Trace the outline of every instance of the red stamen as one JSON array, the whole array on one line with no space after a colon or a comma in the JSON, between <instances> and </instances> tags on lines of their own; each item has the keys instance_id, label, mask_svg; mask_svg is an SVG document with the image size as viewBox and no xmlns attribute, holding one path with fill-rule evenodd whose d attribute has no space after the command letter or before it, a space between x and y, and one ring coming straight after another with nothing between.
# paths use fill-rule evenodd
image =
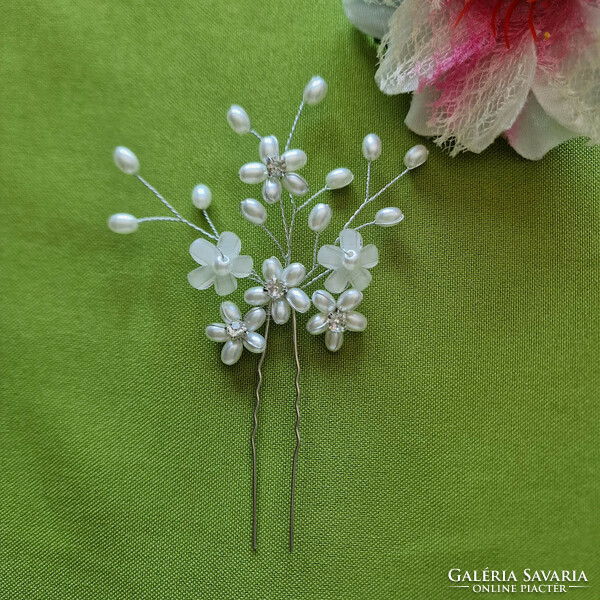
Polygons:
<instances>
[{"instance_id":1,"label":"red stamen","mask_svg":"<svg viewBox=\"0 0 600 600\"><path fill-rule=\"evenodd\" d=\"M510 49L510 39L509 35L510 21L513 13L517 6L521 0L514 0L510 6L507 12L505 22L505 27L504 32L505 42L507 49Z\"/></svg>"},{"instance_id":2,"label":"red stamen","mask_svg":"<svg viewBox=\"0 0 600 600\"><path fill-rule=\"evenodd\" d=\"M494 7L492 15L492 24L491 24L494 37L498 36L497 35L496 22L497 15L500 8L504 1L505 0L498 0Z\"/></svg>"},{"instance_id":3,"label":"red stamen","mask_svg":"<svg viewBox=\"0 0 600 600\"><path fill-rule=\"evenodd\" d=\"M535 0L529 0L530 2L529 23L529 27L533 37L535 43L537 43L537 35L533 18L534 14Z\"/></svg>"},{"instance_id":4,"label":"red stamen","mask_svg":"<svg viewBox=\"0 0 600 600\"><path fill-rule=\"evenodd\" d=\"M458 25L467 11L469 7L473 0L467 0L464 6L455 23L455 27L458 26Z\"/></svg>"}]
</instances>

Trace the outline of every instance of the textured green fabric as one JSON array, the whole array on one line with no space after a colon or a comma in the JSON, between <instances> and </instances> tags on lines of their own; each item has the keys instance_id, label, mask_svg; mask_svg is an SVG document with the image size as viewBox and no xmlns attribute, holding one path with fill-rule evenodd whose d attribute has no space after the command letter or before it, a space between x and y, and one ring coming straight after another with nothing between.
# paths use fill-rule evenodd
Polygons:
<instances>
[{"instance_id":1,"label":"textured green fabric","mask_svg":"<svg viewBox=\"0 0 600 600\"><path fill-rule=\"evenodd\" d=\"M348 334L343 350L334 356L304 330L307 317L300 317L303 437L298 469L295 554L287 553L289 483L294 440L292 328L274 328L267 359L259 436L259 551L250 549L251 495L250 431L257 358L246 354L235 369L220 364L219 346L204 338L204 324L218 318L218 297L187 285L193 231L178 224L143 225L134 236L117 236L106 230L106 216L122 210L140 216L168 214L138 182L115 169L110 154L117 143L132 147L142 162L141 173L189 216L201 222L188 197L196 182L209 183L214 193L212 213L218 227L236 230L258 263L274 250L261 232L240 220L238 201L260 193L237 180L238 167L257 156L257 140L233 134L224 117L231 102L243 104L260 132L287 136L305 81L318 72L331 84L327 101L305 112L295 142L310 154L304 173L315 190L331 167L346 165L357 174L352 188L330 196L338 230L361 200L366 173L359 143L370 130L381 134L385 151L374 167L374 190L397 174L405 150L419 140L401 124L410 99L380 95L374 82L375 47L346 23L339 2L178 1L31 0L2 4L0 47L1 348L0 449L0 598L36 600L245 599L440 599L465 597L469 590L448 589L448 569L584 569L592 587L573 591L580 598L600 598L598 446L600 263L600 150L574 141L534 164L521 159L502 141L480 156L449 157L431 145L431 160L374 204L401 206L407 217L400 227L364 234L380 247L381 261L361 308L371 322L365 334ZM297 257L310 261L311 239L305 240Z\"/></svg>"}]
</instances>

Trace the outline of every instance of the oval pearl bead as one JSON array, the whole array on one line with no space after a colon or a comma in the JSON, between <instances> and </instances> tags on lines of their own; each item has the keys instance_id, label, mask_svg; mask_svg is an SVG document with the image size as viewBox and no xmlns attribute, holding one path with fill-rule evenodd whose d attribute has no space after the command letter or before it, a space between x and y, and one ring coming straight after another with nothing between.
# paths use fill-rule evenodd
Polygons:
<instances>
[{"instance_id":1,"label":"oval pearl bead","mask_svg":"<svg viewBox=\"0 0 600 600\"><path fill-rule=\"evenodd\" d=\"M212 194L209 188L206 185L200 184L193 189L192 194L192 202L196 208L202 210L206 210L210 206L212 199Z\"/></svg>"},{"instance_id":2,"label":"oval pearl bead","mask_svg":"<svg viewBox=\"0 0 600 600\"><path fill-rule=\"evenodd\" d=\"M277 138L274 136L265 136L260 140L259 147L259 156L264 163L269 158L279 158L279 144Z\"/></svg>"},{"instance_id":3,"label":"oval pearl bead","mask_svg":"<svg viewBox=\"0 0 600 600\"><path fill-rule=\"evenodd\" d=\"M327 188L332 189L339 189L348 185L353 181L354 177L353 173L349 169L345 168L338 168L333 170L327 175L326 180L326 184Z\"/></svg>"},{"instance_id":4,"label":"oval pearl bead","mask_svg":"<svg viewBox=\"0 0 600 600\"><path fill-rule=\"evenodd\" d=\"M249 331L246 335L246 339L244 341L244 347L251 352L256 353L260 353L264 350L265 346L265 340L263 336L253 331Z\"/></svg>"},{"instance_id":5,"label":"oval pearl bead","mask_svg":"<svg viewBox=\"0 0 600 600\"><path fill-rule=\"evenodd\" d=\"M362 143L362 151L365 158L369 161L373 161L377 159L381 155L382 149L382 144L380 138L375 134L368 134L364 139Z\"/></svg>"},{"instance_id":6,"label":"oval pearl bead","mask_svg":"<svg viewBox=\"0 0 600 600\"><path fill-rule=\"evenodd\" d=\"M308 220L308 227L313 231L319 233L325 230L328 226L332 217L332 209L330 205L322 203L319 203L314 206L309 215Z\"/></svg>"},{"instance_id":7,"label":"oval pearl bead","mask_svg":"<svg viewBox=\"0 0 600 600\"><path fill-rule=\"evenodd\" d=\"M325 344L328 350L332 352L336 352L342 347L343 341L343 333L329 330L325 334Z\"/></svg>"},{"instance_id":8,"label":"oval pearl bead","mask_svg":"<svg viewBox=\"0 0 600 600\"><path fill-rule=\"evenodd\" d=\"M317 104L323 100L327 92L327 83L321 76L314 76L304 88L303 97L304 104L313 105Z\"/></svg>"},{"instance_id":9,"label":"oval pearl bead","mask_svg":"<svg viewBox=\"0 0 600 600\"><path fill-rule=\"evenodd\" d=\"M287 173L283 178L283 184L287 191L296 196L300 196L304 195L308 193L309 189L308 183L301 176L296 173Z\"/></svg>"},{"instance_id":10,"label":"oval pearl bead","mask_svg":"<svg viewBox=\"0 0 600 600\"><path fill-rule=\"evenodd\" d=\"M292 171L300 169L305 166L307 161L307 157L304 151L297 149L293 149L286 152L281 156L285 161L287 171Z\"/></svg>"},{"instance_id":11,"label":"oval pearl bead","mask_svg":"<svg viewBox=\"0 0 600 600\"><path fill-rule=\"evenodd\" d=\"M408 150L404 157L404 162L405 166L409 169L413 169L418 167L425 163L428 159L429 153L427 149L424 145L416 145Z\"/></svg>"},{"instance_id":12,"label":"oval pearl bead","mask_svg":"<svg viewBox=\"0 0 600 600\"><path fill-rule=\"evenodd\" d=\"M140 166L139 161L135 154L129 149L123 146L119 146L114 149L113 158L116 165L123 173L132 175L138 172Z\"/></svg>"},{"instance_id":13,"label":"oval pearl bead","mask_svg":"<svg viewBox=\"0 0 600 600\"><path fill-rule=\"evenodd\" d=\"M348 289L338 298L337 305L341 311L346 312L352 310L358 306L361 302L363 298L363 293L356 289Z\"/></svg>"},{"instance_id":14,"label":"oval pearl bead","mask_svg":"<svg viewBox=\"0 0 600 600\"><path fill-rule=\"evenodd\" d=\"M112 232L123 234L127 234L135 232L138 228L139 224L137 220L133 215L125 213L118 213L110 216L108 220L108 226Z\"/></svg>"},{"instance_id":15,"label":"oval pearl bead","mask_svg":"<svg viewBox=\"0 0 600 600\"><path fill-rule=\"evenodd\" d=\"M267 178L263 185L263 199L269 204L273 204L277 202L281 199L282 186L280 180L275 178Z\"/></svg>"},{"instance_id":16,"label":"oval pearl bead","mask_svg":"<svg viewBox=\"0 0 600 600\"><path fill-rule=\"evenodd\" d=\"M365 330L367 326L367 320L365 316L360 313L353 311L346 313L346 327L349 331L360 332Z\"/></svg>"},{"instance_id":17,"label":"oval pearl bead","mask_svg":"<svg viewBox=\"0 0 600 600\"><path fill-rule=\"evenodd\" d=\"M375 220L376 224L385 227L390 227L395 225L401 222L404 218L404 216L400 209L395 207L387 207L382 209L381 209L376 213Z\"/></svg>"},{"instance_id":18,"label":"oval pearl bead","mask_svg":"<svg viewBox=\"0 0 600 600\"><path fill-rule=\"evenodd\" d=\"M244 296L244 301L248 304L252 306L261 306L267 303L269 299L268 293L264 289L262 286L255 286L245 291Z\"/></svg>"},{"instance_id":19,"label":"oval pearl bead","mask_svg":"<svg viewBox=\"0 0 600 600\"><path fill-rule=\"evenodd\" d=\"M255 225L263 225L267 218L267 213L265 207L258 201L254 199L246 199L240 203L240 210L242 215L246 220Z\"/></svg>"},{"instance_id":20,"label":"oval pearl bead","mask_svg":"<svg viewBox=\"0 0 600 600\"><path fill-rule=\"evenodd\" d=\"M250 132L251 128L251 122L249 117L245 110L240 105L232 105L228 111L227 116L227 120L231 128L237 133L241 135Z\"/></svg>"},{"instance_id":21,"label":"oval pearl bead","mask_svg":"<svg viewBox=\"0 0 600 600\"><path fill-rule=\"evenodd\" d=\"M250 184L260 183L266 179L267 175L267 169L264 163L257 162L253 163L249 163L242 166L239 171L239 176L242 182Z\"/></svg>"},{"instance_id":22,"label":"oval pearl bead","mask_svg":"<svg viewBox=\"0 0 600 600\"><path fill-rule=\"evenodd\" d=\"M234 364L238 361L241 356L243 348L243 343L239 340L228 340L224 345L221 352L221 358L223 363L229 366Z\"/></svg>"}]
</instances>

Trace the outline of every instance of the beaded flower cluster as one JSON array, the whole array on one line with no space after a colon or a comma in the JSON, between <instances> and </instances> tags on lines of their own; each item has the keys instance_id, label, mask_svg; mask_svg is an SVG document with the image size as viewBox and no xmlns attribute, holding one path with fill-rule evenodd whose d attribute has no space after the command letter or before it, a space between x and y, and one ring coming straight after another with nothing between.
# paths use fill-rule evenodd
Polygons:
<instances>
[{"instance_id":1,"label":"beaded flower cluster","mask_svg":"<svg viewBox=\"0 0 600 600\"><path fill-rule=\"evenodd\" d=\"M155 188L139 175L139 161L130 149L120 146L114 150L114 160L120 171L137 177L174 215L138 218L126 213L113 214L108 221L109 228L116 233L133 233L142 222L167 221L184 223L202 235L190 245L189 253L198 266L188 273L188 283L197 290L213 289L218 296L227 296L237 289L239 280L249 280L253 285L244 292L244 300L251 307L245 314L231 301L223 301L220 308L221 321L206 325L206 335L213 341L223 343L221 358L226 365L234 365L245 350L262 355L259 364L259 383L252 436L254 483L253 544L256 548L256 460L254 448L262 362L266 354L269 324L283 325L292 320L294 348L297 366L296 427L297 444L294 459L293 482L300 438L298 429L300 388L298 384L299 366L297 346L296 313L308 313L313 305L319 311L306 322L307 330L313 335L324 334L326 348L334 353L342 348L345 332L363 332L367 326L367 319L357 310L372 279L371 271L380 261L376 245L363 243L361 230L371 226L390 227L401 222L405 217L398 207L385 207L377 211L372 221L353 225L362 211L409 171L423 164L429 158L425 146L415 146L405 154L403 171L374 194L370 194L371 164L381 155L382 145L378 135L370 134L363 139L362 152L367 162L366 192L362 202L331 244L320 245L321 237L330 224L333 212L331 205L315 201L325 193L346 187L354 180L354 174L347 168L335 168L327 174L323 188L310 195L308 182L298 172L306 166L307 156L303 150L290 148L296 126L305 107L320 104L327 92L327 83L319 76L312 78L304 89L303 98L284 149L274 135L262 136L253 128L247 112L238 105L231 106L226 117L233 131L240 135L251 134L258 139L258 161L245 164L239 169L239 179L248 185L262 185L261 200L247 198L240 202L241 215L250 223L262 229L280 256L267 256L258 272L252 257L241 253L241 239L231 231L218 232L208 213L213 194L205 184L199 184L192 190L192 202L203 214L206 224L205 229L184 218ZM303 263L293 261L293 235L296 226L305 211L309 213L305 222L314 239L312 266L308 269ZM286 239L280 241L267 225L269 208L280 219ZM293 543L293 486L292 482L290 534L290 550ZM324 289L316 289L310 298L306 291L322 279ZM264 334L258 333L264 325Z\"/></svg>"}]
</instances>

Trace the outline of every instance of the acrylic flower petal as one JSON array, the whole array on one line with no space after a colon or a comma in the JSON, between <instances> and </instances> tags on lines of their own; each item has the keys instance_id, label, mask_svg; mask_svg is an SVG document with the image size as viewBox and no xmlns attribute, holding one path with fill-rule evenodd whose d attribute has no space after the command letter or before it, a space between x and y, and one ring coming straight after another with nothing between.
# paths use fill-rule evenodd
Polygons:
<instances>
[{"instance_id":1,"label":"acrylic flower petal","mask_svg":"<svg viewBox=\"0 0 600 600\"><path fill-rule=\"evenodd\" d=\"M205 239L200 238L191 243L190 250L189 250L192 257L196 262L204 266L212 264L216 257L220 255L216 246Z\"/></svg>"},{"instance_id":2,"label":"acrylic flower petal","mask_svg":"<svg viewBox=\"0 0 600 600\"><path fill-rule=\"evenodd\" d=\"M265 338L261 335L255 332L251 331L247 333L243 342L244 347L251 352L256 353L261 353L265 349L266 343Z\"/></svg>"},{"instance_id":3,"label":"acrylic flower petal","mask_svg":"<svg viewBox=\"0 0 600 600\"><path fill-rule=\"evenodd\" d=\"M505 134L510 145L522 156L530 160L540 160L550 149L578 135L564 127L546 113L540 105L534 94L530 93L526 106L513 126Z\"/></svg>"},{"instance_id":4,"label":"acrylic flower petal","mask_svg":"<svg viewBox=\"0 0 600 600\"><path fill-rule=\"evenodd\" d=\"M305 279L306 275L306 268L300 263L292 263L286 267L283 271L281 275L281 280L286 287L295 287L301 283Z\"/></svg>"},{"instance_id":5,"label":"acrylic flower petal","mask_svg":"<svg viewBox=\"0 0 600 600\"><path fill-rule=\"evenodd\" d=\"M392 5L388 6L366 2L363 0L343 0L343 8L348 19L362 32L369 36L380 39L384 36L388 29L388 22L395 9Z\"/></svg>"},{"instance_id":6,"label":"acrylic flower petal","mask_svg":"<svg viewBox=\"0 0 600 600\"><path fill-rule=\"evenodd\" d=\"M367 326L367 319L362 314L355 311L352 311L346 314L346 328L348 331L359 332L364 331Z\"/></svg>"},{"instance_id":7,"label":"acrylic flower petal","mask_svg":"<svg viewBox=\"0 0 600 600\"><path fill-rule=\"evenodd\" d=\"M240 310L234 302L228 301L223 301L220 306L220 315L223 320L227 325L233 322L242 320L242 315Z\"/></svg>"},{"instance_id":8,"label":"acrylic flower petal","mask_svg":"<svg viewBox=\"0 0 600 600\"><path fill-rule=\"evenodd\" d=\"M208 338L216 342L224 342L229 341L230 337L227 332L227 325L220 323L212 323L206 327L205 331Z\"/></svg>"},{"instance_id":9,"label":"acrylic flower petal","mask_svg":"<svg viewBox=\"0 0 600 600\"><path fill-rule=\"evenodd\" d=\"M309 333L316 335L321 334L326 331L328 324L328 315L322 313L318 313L309 319L306 326Z\"/></svg>"},{"instance_id":10,"label":"acrylic flower petal","mask_svg":"<svg viewBox=\"0 0 600 600\"><path fill-rule=\"evenodd\" d=\"M226 256L230 259L234 259L238 256L241 249L241 241L239 237L234 233L225 231L221 234L218 241L217 246L223 253Z\"/></svg>"},{"instance_id":11,"label":"acrylic flower petal","mask_svg":"<svg viewBox=\"0 0 600 600\"><path fill-rule=\"evenodd\" d=\"M273 301L271 307L271 312L273 320L276 324L284 324L289 320L291 312L290 306L286 300L281 298Z\"/></svg>"},{"instance_id":12,"label":"acrylic flower petal","mask_svg":"<svg viewBox=\"0 0 600 600\"><path fill-rule=\"evenodd\" d=\"M264 323L266 319L266 311L261 308L255 307L247 312L244 318L244 322L246 326L249 331L255 331L259 329Z\"/></svg>"},{"instance_id":13,"label":"acrylic flower petal","mask_svg":"<svg viewBox=\"0 0 600 600\"><path fill-rule=\"evenodd\" d=\"M344 250L358 250L362 249L363 244L362 237L360 233L354 229L343 229L340 233L340 247Z\"/></svg>"},{"instance_id":14,"label":"acrylic flower petal","mask_svg":"<svg viewBox=\"0 0 600 600\"><path fill-rule=\"evenodd\" d=\"M235 277L231 274L225 274L227 275L216 276L214 281L215 291L217 295L221 296L225 296L230 294L237 289L237 281Z\"/></svg>"},{"instance_id":15,"label":"acrylic flower petal","mask_svg":"<svg viewBox=\"0 0 600 600\"><path fill-rule=\"evenodd\" d=\"M375 267L379 261L379 255L377 247L373 244L369 244L362 249L359 256L359 261L361 266L368 269Z\"/></svg>"},{"instance_id":16,"label":"acrylic flower petal","mask_svg":"<svg viewBox=\"0 0 600 600\"><path fill-rule=\"evenodd\" d=\"M306 293L299 288L293 288L288 291L286 295L286 299L293 309L300 313L306 313L310 309L311 303L310 299Z\"/></svg>"},{"instance_id":17,"label":"acrylic flower petal","mask_svg":"<svg viewBox=\"0 0 600 600\"><path fill-rule=\"evenodd\" d=\"M273 256L263 262L262 269L263 275L266 280L274 279L278 279L282 276L283 268L279 259Z\"/></svg>"},{"instance_id":18,"label":"acrylic flower petal","mask_svg":"<svg viewBox=\"0 0 600 600\"><path fill-rule=\"evenodd\" d=\"M325 334L325 344L328 350L335 352L339 350L342 346L343 342L343 333L338 331L334 331L328 330Z\"/></svg>"},{"instance_id":19,"label":"acrylic flower petal","mask_svg":"<svg viewBox=\"0 0 600 600\"><path fill-rule=\"evenodd\" d=\"M332 295L328 292L323 290L316 290L312 295L312 301L315 306L320 312L324 313L328 313L332 312L335 308L336 304L335 300Z\"/></svg>"},{"instance_id":20,"label":"acrylic flower petal","mask_svg":"<svg viewBox=\"0 0 600 600\"><path fill-rule=\"evenodd\" d=\"M352 288L342 293L339 297L336 304L339 309L344 312L352 311L355 308L360 304L363 298L363 295L361 291Z\"/></svg>"},{"instance_id":21,"label":"acrylic flower petal","mask_svg":"<svg viewBox=\"0 0 600 600\"><path fill-rule=\"evenodd\" d=\"M359 268L349 272L350 278L351 283L354 288L360 291L366 288L370 283L372 279L372 275L367 269L363 268Z\"/></svg>"},{"instance_id":22,"label":"acrylic flower petal","mask_svg":"<svg viewBox=\"0 0 600 600\"><path fill-rule=\"evenodd\" d=\"M223 363L227 365L232 365L236 363L240 358L243 350L243 345L242 340L238 339L227 341L224 345L221 352L221 358Z\"/></svg>"},{"instance_id":23,"label":"acrylic flower petal","mask_svg":"<svg viewBox=\"0 0 600 600\"><path fill-rule=\"evenodd\" d=\"M248 289L244 294L244 299L246 303L252 306L261 306L265 304L269 301L269 296L262 286L256 286Z\"/></svg>"},{"instance_id":24,"label":"acrylic flower petal","mask_svg":"<svg viewBox=\"0 0 600 600\"><path fill-rule=\"evenodd\" d=\"M253 260L251 256L245 255L241 255L243 256L238 256L232 260L232 267L231 272L234 276L239 278L243 278L248 276L252 270L253 266Z\"/></svg>"},{"instance_id":25,"label":"acrylic flower petal","mask_svg":"<svg viewBox=\"0 0 600 600\"><path fill-rule=\"evenodd\" d=\"M213 283L215 279L215 273L211 266L202 266L189 272L187 278L190 285L196 289L203 290L209 288Z\"/></svg>"},{"instance_id":26,"label":"acrylic flower petal","mask_svg":"<svg viewBox=\"0 0 600 600\"><path fill-rule=\"evenodd\" d=\"M332 245L324 245L319 250L317 260L319 264L329 269L335 269L342 265L343 257L343 251L339 247Z\"/></svg>"},{"instance_id":27,"label":"acrylic flower petal","mask_svg":"<svg viewBox=\"0 0 600 600\"><path fill-rule=\"evenodd\" d=\"M341 293L347 286L350 280L350 272L344 268L340 268L333 271L324 282L324 287L329 291L333 293Z\"/></svg>"}]
</instances>

